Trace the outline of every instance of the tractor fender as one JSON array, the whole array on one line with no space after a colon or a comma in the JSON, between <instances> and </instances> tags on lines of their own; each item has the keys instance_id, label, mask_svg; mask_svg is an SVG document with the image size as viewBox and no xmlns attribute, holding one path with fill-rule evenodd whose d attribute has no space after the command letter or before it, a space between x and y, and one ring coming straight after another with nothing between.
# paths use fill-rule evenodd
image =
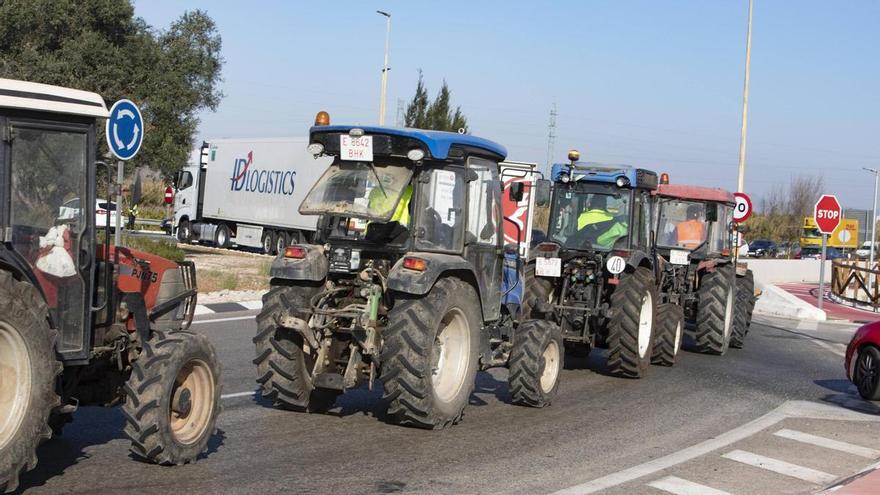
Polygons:
<instances>
[{"instance_id":1,"label":"tractor fender","mask_svg":"<svg viewBox=\"0 0 880 495\"><path fill-rule=\"evenodd\" d=\"M422 271L411 270L403 267L404 257L398 260L388 274L388 288L397 291L417 295L426 295L443 273L451 271L466 272L470 274L472 279L476 279L473 267L469 262L459 255L417 252L408 254L407 257L414 257L426 261L426 269Z\"/></svg>"},{"instance_id":2,"label":"tractor fender","mask_svg":"<svg viewBox=\"0 0 880 495\"><path fill-rule=\"evenodd\" d=\"M630 255L627 261L627 265L633 269L642 266L646 267L653 270L654 266L654 262L649 254L642 251L634 250Z\"/></svg>"},{"instance_id":3,"label":"tractor fender","mask_svg":"<svg viewBox=\"0 0 880 495\"><path fill-rule=\"evenodd\" d=\"M307 254L305 258L287 258L281 253L273 260L270 271L270 278L276 279L317 281L321 281L325 279L329 270L329 262L327 257L324 252L323 246L317 245L298 245L307 249Z\"/></svg>"}]
</instances>

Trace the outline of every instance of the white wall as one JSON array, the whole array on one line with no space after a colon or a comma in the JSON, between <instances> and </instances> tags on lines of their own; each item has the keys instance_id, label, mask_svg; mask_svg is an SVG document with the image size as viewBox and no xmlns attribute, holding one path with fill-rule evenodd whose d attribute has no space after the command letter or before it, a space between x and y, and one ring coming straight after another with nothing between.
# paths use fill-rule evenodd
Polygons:
<instances>
[{"instance_id":1,"label":"white wall","mask_svg":"<svg viewBox=\"0 0 880 495\"><path fill-rule=\"evenodd\" d=\"M744 258L740 261L745 261L754 274L757 286L762 287L767 284L773 284L789 282L795 282L818 283L820 262L814 259L799 260L756 259ZM831 275L831 261L825 261L825 282L830 285Z\"/></svg>"}]
</instances>

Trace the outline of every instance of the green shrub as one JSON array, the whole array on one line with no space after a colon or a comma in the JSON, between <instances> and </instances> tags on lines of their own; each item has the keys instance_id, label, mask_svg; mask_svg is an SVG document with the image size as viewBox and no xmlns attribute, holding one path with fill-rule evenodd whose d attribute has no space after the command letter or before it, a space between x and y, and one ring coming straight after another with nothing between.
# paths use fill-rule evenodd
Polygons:
<instances>
[{"instance_id":1,"label":"green shrub","mask_svg":"<svg viewBox=\"0 0 880 495\"><path fill-rule=\"evenodd\" d=\"M153 254L172 261L183 261L185 258L185 253L182 249L178 248L176 242L140 236L124 235L122 242L123 245L132 249L138 250Z\"/></svg>"}]
</instances>

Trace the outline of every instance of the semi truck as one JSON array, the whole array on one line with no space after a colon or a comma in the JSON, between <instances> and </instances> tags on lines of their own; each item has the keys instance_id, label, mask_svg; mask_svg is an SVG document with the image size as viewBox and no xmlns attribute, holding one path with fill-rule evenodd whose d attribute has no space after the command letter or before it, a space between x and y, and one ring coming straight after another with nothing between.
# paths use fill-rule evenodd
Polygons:
<instances>
[{"instance_id":1,"label":"semi truck","mask_svg":"<svg viewBox=\"0 0 880 495\"><path fill-rule=\"evenodd\" d=\"M316 228L316 218L299 214L297 209L311 186L330 162L327 158L316 158L306 150L308 138L219 139L206 141L192 153L188 164L177 176L172 233L182 242L203 241L224 248L235 246L259 249L266 254L276 254L292 243L309 242Z\"/></svg>"}]
</instances>

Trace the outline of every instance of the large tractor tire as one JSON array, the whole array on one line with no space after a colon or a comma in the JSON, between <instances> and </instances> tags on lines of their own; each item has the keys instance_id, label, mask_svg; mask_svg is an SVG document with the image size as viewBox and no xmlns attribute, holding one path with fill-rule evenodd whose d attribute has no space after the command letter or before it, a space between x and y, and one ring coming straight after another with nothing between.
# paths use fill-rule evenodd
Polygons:
<instances>
[{"instance_id":1,"label":"large tractor tire","mask_svg":"<svg viewBox=\"0 0 880 495\"><path fill-rule=\"evenodd\" d=\"M275 285L263 297L263 307L257 318L257 334L253 340L256 350L256 357L253 362L257 367L257 380L263 397L272 401L277 408L305 412L323 412L331 408L340 392L336 390L315 388L312 382L311 373L314 368L315 355L303 351L303 338L296 331L278 326L276 319L286 313L302 319L308 319L306 311L310 304L310 299L320 290L320 284L308 285Z\"/></svg>"},{"instance_id":2,"label":"large tractor tire","mask_svg":"<svg viewBox=\"0 0 880 495\"><path fill-rule=\"evenodd\" d=\"M549 302L553 292L553 285L550 279L535 276L535 263L530 263L525 266L523 279L524 287L522 306L522 312L523 318L544 318L546 315L536 312L535 308L537 301Z\"/></svg>"},{"instance_id":3,"label":"large tractor tire","mask_svg":"<svg viewBox=\"0 0 880 495\"><path fill-rule=\"evenodd\" d=\"M528 320L519 325L514 335L508 364L510 393L514 404L539 408L550 405L558 390L559 378L563 366L564 348L561 328L554 323L544 320Z\"/></svg>"},{"instance_id":4,"label":"large tractor tire","mask_svg":"<svg viewBox=\"0 0 880 495\"><path fill-rule=\"evenodd\" d=\"M747 270L746 274L742 277L737 277L736 282L736 303L730 347L739 349L743 347L745 338L748 333L756 300L754 294L754 277L751 270Z\"/></svg>"},{"instance_id":5,"label":"large tractor tire","mask_svg":"<svg viewBox=\"0 0 880 495\"><path fill-rule=\"evenodd\" d=\"M612 313L608 326L608 366L611 373L630 378L641 378L646 373L651 361L651 353L655 336L657 296L653 275L650 269L639 267L632 272L622 274L618 285L611 296Z\"/></svg>"},{"instance_id":6,"label":"large tractor tire","mask_svg":"<svg viewBox=\"0 0 880 495\"><path fill-rule=\"evenodd\" d=\"M131 375L124 388L126 399L122 409L126 422L125 433L131 440L131 451L137 458L163 465L180 465L190 463L207 450L209 441L215 432L216 419L220 411L220 368L214 348L203 335L181 331L171 332L153 331L150 339L144 343L140 356L133 364Z\"/></svg>"},{"instance_id":7,"label":"large tractor tire","mask_svg":"<svg viewBox=\"0 0 880 495\"><path fill-rule=\"evenodd\" d=\"M28 283L17 281L7 272L0 271L0 493L11 492L17 488L19 475L24 471L33 469L37 463L36 449L41 442L52 436L48 421L52 409L61 404L55 388L56 378L61 372L62 368L55 354L55 340L57 333L48 326L48 309L36 288Z\"/></svg>"},{"instance_id":8,"label":"large tractor tire","mask_svg":"<svg viewBox=\"0 0 880 495\"><path fill-rule=\"evenodd\" d=\"M724 265L716 268L713 272L707 273L702 277L698 294L695 341L696 349L700 352L719 355L723 355L727 350L731 339L736 298L736 290L735 277L732 265Z\"/></svg>"},{"instance_id":9,"label":"large tractor tire","mask_svg":"<svg viewBox=\"0 0 880 495\"><path fill-rule=\"evenodd\" d=\"M666 303L658 306L657 314L658 322L658 331L654 343L652 353L652 364L664 366L673 366L680 350L683 338L684 318L683 310L680 306L670 303Z\"/></svg>"},{"instance_id":10,"label":"large tractor tire","mask_svg":"<svg viewBox=\"0 0 880 495\"><path fill-rule=\"evenodd\" d=\"M381 377L385 390L384 397L388 402L388 416L390 421L403 425L431 429L440 429L460 421L474 387L478 363L481 325L482 321L478 295L472 286L457 278L443 278L424 296L397 294L395 303L388 315L388 324L384 333Z\"/></svg>"}]
</instances>

